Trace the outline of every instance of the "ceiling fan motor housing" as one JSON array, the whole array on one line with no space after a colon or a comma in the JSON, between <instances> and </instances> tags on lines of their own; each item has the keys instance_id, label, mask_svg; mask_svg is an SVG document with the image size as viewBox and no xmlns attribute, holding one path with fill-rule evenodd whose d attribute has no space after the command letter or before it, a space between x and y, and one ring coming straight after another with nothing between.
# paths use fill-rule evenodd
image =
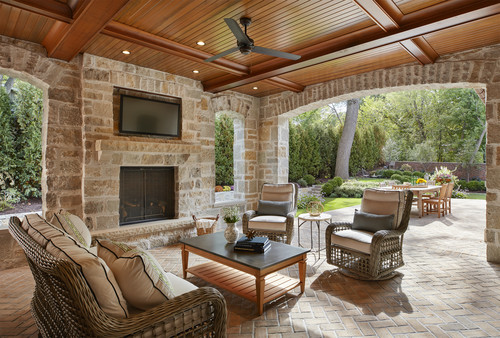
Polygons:
<instances>
[{"instance_id":1,"label":"ceiling fan motor housing","mask_svg":"<svg viewBox=\"0 0 500 338\"><path fill-rule=\"evenodd\" d=\"M250 42L250 44L242 43L238 42L237 44L241 53L241 54L246 55L250 54L254 47L254 43L252 39L249 38Z\"/></svg>"}]
</instances>

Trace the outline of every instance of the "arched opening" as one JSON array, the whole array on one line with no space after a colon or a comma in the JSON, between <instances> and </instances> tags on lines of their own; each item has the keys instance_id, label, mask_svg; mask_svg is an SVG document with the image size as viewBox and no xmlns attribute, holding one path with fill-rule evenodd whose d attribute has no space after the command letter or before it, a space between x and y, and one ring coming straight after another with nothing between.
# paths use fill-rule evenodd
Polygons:
<instances>
[{"instance_id":1,"label":"arched opening","mask_svg":"<svg viewBox=\"0 0 500 338\"><path fill-rule=\"evenodd\" d=\"M1 158L0 165L0 209L7 213L42 212L42 196L46 191L46 176L42 173L46 170L45 163L45 150L47 127L46 119L47 113L47 86L39 80L31 76L7 69L0 69L0 129L2 146L0 153Z\"/></svg>"},{"instance_id":2,"label":"arched opening","mask_svg":"<svg viewBox=\"0 0 500 338\"><path fill-rule=\"evenodd\" d=\"M216 138L215 142L216 166L216 196L215 203L225 202L229 202L242 199L244 195L245 184L244 179L244 172L245 168L244 157L245 147L244 124L244 119L240 114L230 111L221 111L216 113Z\"/></svg>"}]
</instances>

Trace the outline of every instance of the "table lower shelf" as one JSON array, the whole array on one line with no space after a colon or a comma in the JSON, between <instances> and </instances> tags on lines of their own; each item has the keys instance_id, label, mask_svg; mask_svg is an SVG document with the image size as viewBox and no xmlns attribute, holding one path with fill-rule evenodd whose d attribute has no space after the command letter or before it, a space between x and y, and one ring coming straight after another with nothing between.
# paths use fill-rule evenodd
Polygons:
<instances>
[{"instance_id":1,"label":"table lower shelf","mask_svg":"<svg viewBox=\"0 0 500 338\"><path fill-rule=\"evenodd\" d=\"M256 286L256 278L252 275L235 269L216 262L210 262L187 268L186 271L204 280L251 301L257 303ZM265 283L263 304L281 296L287 292L292 290L300 285L300 280L275 273L265 276Z\"/></svg>"}]
</instances>

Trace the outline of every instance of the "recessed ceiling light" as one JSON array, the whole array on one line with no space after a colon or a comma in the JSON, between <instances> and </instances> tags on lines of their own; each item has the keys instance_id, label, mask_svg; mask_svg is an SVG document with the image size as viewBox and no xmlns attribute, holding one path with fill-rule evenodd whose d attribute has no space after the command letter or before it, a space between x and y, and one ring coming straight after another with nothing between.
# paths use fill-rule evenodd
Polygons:
<instances>
[{"instance_id":1,"label":"recessed ceiling light","mask_svg":"<svg viewBox=\"0 0 500 338\"><path fill-rule=\"evenodd\" d=\"M258 88L259 87L255 86L251 89L257 90Z\"/></svg>"},{"instance_id":2,"label":"recessed ceiling light","mask_svg":"<svg viewBox=\"0 0 500 338\"><path fill-rule=\"evenodd\" d=\"M200 46L204 46L205 44L205 42L203 41L197 41L196 44Z\"/></svg>"},{"instance_id":3,"label":"recessed ceiling light","mask_svg":"<svg viewBox=\"0 0 500 338\"><path fill-rule=\"evenodd\" d=\"M199 72L199 70L193 70L192 72L196 74L200 73Z\"/></svg>"},{"instance_id":4,"label":"recessed ceiling light","mask_svg":"<svg viewBox=\"0 0 500 338\"><path fill-rule=\"evenodd\" d=\"M123 50L122 53L126 55L132 54L131 53L131 52L127 50Z\"/></svg>"}]
</instances>

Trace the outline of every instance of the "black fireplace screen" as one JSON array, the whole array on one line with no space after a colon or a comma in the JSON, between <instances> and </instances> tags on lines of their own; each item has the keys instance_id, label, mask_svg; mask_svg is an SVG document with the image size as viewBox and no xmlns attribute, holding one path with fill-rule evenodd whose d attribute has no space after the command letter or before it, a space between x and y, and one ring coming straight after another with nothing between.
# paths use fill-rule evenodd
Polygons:
<instances>
[{"instance_id":1,"label":"black fireplace screen","mask_svg":"<svg viewBox=\"0 0 500 338\"><path fill-rule=\"evenodd\" d=\"M124 225L141 222L163 219L171 219L175 217L175 196L174 167L121 167L120 174L120 225Z\"/></svg>"}]
</instances>

